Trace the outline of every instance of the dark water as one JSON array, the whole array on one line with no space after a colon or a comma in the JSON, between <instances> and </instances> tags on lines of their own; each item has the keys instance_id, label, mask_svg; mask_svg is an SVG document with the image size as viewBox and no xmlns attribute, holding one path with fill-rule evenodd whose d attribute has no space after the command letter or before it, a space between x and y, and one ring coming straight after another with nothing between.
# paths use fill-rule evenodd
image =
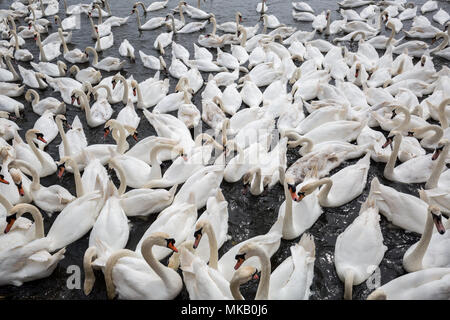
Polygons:
<instances>
[{"instance_id":1,"label":"dark water","mask_svg":"<svg viewBox=\"0 0 450 320\"><path fill-rule=\"evenodd\" d=\"M362 195L348 204L336 209L324 208L324 212L312 228L307 231L315 237L316 257L311 299L342 299L344 286L338 277L334 267L333 257L336 238L357 217L362 202L366 199L369 189L369 183ZM284 194L281 186L277 185L270 190L257 197L243 191L242 183L229 184L224 181L221 186L226 199L229 204L229 233L233 238L224 244L219 253L219 257L238 242L267 232L276 220L279 207L284 200ZM69 265L77 265L82 269L82 261L84 253L88 246L89 233L85 237L68 246L64 257L50 277L24 284L20 287L8 286L0 287L0 298L13 299L106 299L106 289L102 273L96 271L97 281L91 293L87 298L81 289L68 289L66 283L70 275L66 272ZM127 62L121 74L127 78L132 74L136 80L140 82L154 75L155 71L143 68L138 55L139 50L158 56L158 52L153 47L154 38L165 28L139 33L135 16L131 16L126 25L113 28L115 45L111 48L99 54L99 61L102 57L113 56L119 57L118 48L123 39L128 39L135 49L136 63ZM382 215L381 226L385 244L388 248L380 265L381 275L381 285L406 273L402 267L402 257L407 248L419 239L419 235L394 227ZM259 15L255 10L258 1L229 0L225 1L208 0L201 5L203 10L215 13L218 23L234 21L236 9L242 13L244 26L252 26L259 22ZM268 0L269 13L277 16L281 22L308 31L312 30L310 22L302 23L294 21L291 14L291 1ZM66 116L70 124L76 114L81 118L89 144L104 143L102 126L92 129L86 125L84 113L78 108L68 106ZM83 49L87 46L94 46L95 41L91 39L91 28L87 16L81 15L82 29L73 31L72 44L68 45L70 50L75 47ZM153 215L146 219L130 217L131 224L130 237L127 248L134 250L140 238L157 216ZM407 185L391 182L383 178L384 164L380 165L372 161L368 181L377 176L381 183L394 187L398 190L418 196L417 188L422 185ZM189 34L175 35L174 40L187 48L193 58L193 43L197 41L198 35L212 31L212 25L208 25L205 31ZM318 1L308 1L317 14L326 9L332 9L332 19L341 19L336 1L322 0ZM17 99L25 104L26 117L17 122L22 129L20 133L23 138L27 129L32 127L38 116L32 112L31 105L22 98ZM273 270L290 255L289 247L300 239L290 241L282 240L280 248L271 259ZM131 11L134 1L109 0L113 15L122 17L128 15ZM156 134L139 109L142 120L138 129L141 138ZM354 287L353 299L365 299L372 290L365 283ZM256 293L257 283L253 282L240 288L247 299L252 299ZM168 8L147 14L147 19L156 16L164 16L177 5L178 0L170 0ZM75 190L73 177L68 173L60 183L75 195ZM58 160L59 135L45 150ZM39 51L33 39L27 39L25 47L32 52L37 63ZM288 153L288 167L299 157L297 151L290 149ZM41 183L46 186L58 183L56 177L41 178ZM48 231L56 216L51 217L45 216L45 232ZM39 92L42 97L52 96L59 98L50 88ZM448 61L437 58L433 59L437 71ZM192 99L201 112L201 99L199 93ZM444 1L438 1L440 7L449 12L450 4ZM113 106L114 119L123 106L119 103ZM170 46L163 57L170 65L171 57ZM173 92L177 80L169 76L171 86L169 92ZM12 1L0 1L0 9L7 8ZM351 51L357 50L357 43L345 43ZM443 28L432 21L435 11L425 15L434 25ZM178 298L188 300L188 293L184 289ZM412 20L403 21L405 31L410 28ZM64 7L61 0L59 17L64 18ZM348 161L331 173L333 173L356 161ZM67 0L69 5L79 3L81 0ZM104 78L115 73L101 71ZM420 6L427 1L421 0L413 2ZM57 28L54 24L49 33L56 32ZM30 64L20 62L24 67L31 68ZM84 68L89 64L81 64L79 69ZM189 1L195 7L198 1ZM129 139L130 147L136 142ZM203 72L203 78L207 79L208 74ZM108 138L106 143L111 143L113 138ZM23 18L17 25L24 25ZM163 169L167 168L170 163L165 163ZM144 1L147 7L151 1ZM191 22L190 18L186 16L186 21ZM363 8L356 8L359 13ZM229 51L228 45L224 51Z\"/></svg>"}]
</instances>

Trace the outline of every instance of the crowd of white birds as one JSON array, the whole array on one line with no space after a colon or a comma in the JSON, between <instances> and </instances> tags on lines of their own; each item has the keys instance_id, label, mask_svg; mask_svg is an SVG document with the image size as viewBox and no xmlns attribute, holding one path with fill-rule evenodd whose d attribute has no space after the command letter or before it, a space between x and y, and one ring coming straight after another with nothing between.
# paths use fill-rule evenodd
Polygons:
<instances>
[{"instance_id":1,"label":"crowd of white birds","mask_svg":"<svg viewBox=\"0 0 450 320\"><path fill-rule=\"evenodd\" d=\"M241 12L236 11L236 21L218 22L214 14L186 2L156 1L147 6L139 1L119 16L114 16L107 0L60 6L58 0L12 0L9 9L0 11L0 106L0 285L20 286L25 282L49 277L63 258L67 246L90 233L84 257L84 293L88 296L95 284L94 268L103 272L109 299L175 299L185 286L190 299L243 299L238 287L252 279L260 279L255 299L309 299L314 276L315 248L314 237L307 233L327 207L339 208L360 196L369 183L371 190L358 215L336 239L333 264L344 288L344 299L352 299L352 287L366 281L377 269L387 251L380 226L380 214L396 227L422 235L406 252L402 260L405 274L375 289L367 299L450 299L450 221L445 218L450 212L449 128L450 110L450 70L445 64L437 71L433 59L450 60L450 17L439 1L430 0L420 6L401 0L374 1L344 0L339 3L341 19L331 21L331 11L315 12L314 2L292 2L292 16L296 21L311 22L312 32L281 23L271 12L270 0L255 1L255 11L264 25L244 26ZM219 250L228 239L228 203L220 187L223 180L229 183L243 182L254 197L270 191L278 182L283 186L285 199L269 232L238 243L219 258ZM124 38L117 50L124 59L108 56L99 60L98 53L118 45L112 31L136 17L139 30L157 33L153 53L140 51L137 59L132 44ZM385 163L384 178L404 184L421 184L418 197L382 184L376 176L368 183L368 171L373 162ZM129 217L145 216L159 214L142 236L134 251L126 248L130 234ZM123 76L119 71L129 62L158 71L142 82ZM39 179L55 174L60 178L69 172L75 176L76 196L60 185L43 186ZM105 137L110 134L117 144L88 144L84 130L104 126ZM270 259L279 248L281 239L295 240L286 259L273 272ZM158 134L140 138L131 149L127 138L138 139L139 117L135 104ZM79 49L72 41L72 29L92 29L92 46ZM193 59L187 48L173 41L174 34L199 33ZM16 120L31 111L40 116L22 140ZM62 140L57 160L44 150L59 134ZM86 124L77 115L70 126L64 115L69 108L85 113ZM298 159L288 167L287 149L299 147ZM49 87L61 96L40 99L39 91ZM46 235L43 228L47 214L57 215ZM22 47L34 38L39 56ZM115 172L121 183L118 189L114 184L106 167ZM360 159L333 174L329 174L347 160ZM112 119L114 104L124 104L116 119ZM80 26L80 15L87 15L92 26ZM163 55L170 48L173 57L168 67ZM173 77L178 81L174 92L169 92L169 82ZM147 11L165 12L146 21ZM351 52L344 44L357 42L357 51ZM410 30L402 30L404 20L413 20ZM201 107L192 103L193 96L201 95ZM57 25L59 31L49 34L49 24ZM165 171L160 165L163 161L171 163ZM101 71L118 73L104 78ZM170 256L168 267L159 261ZM434 25L424 14L431 12ZM18 101L23 95L29 107ZM204 124L212 130L196 130ZM213 32L203 33L209 23ZM83 62L92 65L80 70ZM194 20L186 23L185 14ZM199 217L198 209L207 208ZM21 216L30 212L32 219Z\"/></svg>"}]
</instances>

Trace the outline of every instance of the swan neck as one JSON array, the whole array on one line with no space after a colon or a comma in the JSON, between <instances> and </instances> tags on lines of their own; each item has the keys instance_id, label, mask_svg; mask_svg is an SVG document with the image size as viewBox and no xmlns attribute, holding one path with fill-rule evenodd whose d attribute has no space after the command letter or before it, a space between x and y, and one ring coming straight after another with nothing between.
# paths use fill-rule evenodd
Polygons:
<instances>
[{"instance_id":1,"label":"swan neck","mask_svg":"<svg viewBox=\"0 0 450 320\"><path fill-rule=\"evenodd\" d=\"M143 243L141 248L141 252L143 257L148 264L162 280L166 286L170 286L170 282L166 271L167 267L166 267L154 257L152 250L153 246L156 244L154 239L150 238L150 239L147 238Z\"/></svg>"},{"instance_id":2,"label":"swan neck","mask_svg":"<svg viewBox=\"0 0 450 320\"><path fill-rule=\"evenodd\" d=\"M30 147L35 156L36 156L41 164L42 165L43 165L45 161L42 155L39 151L34 142L32 137L33 133L28 133L25 135L26 141Z\"/></svg>"},{"instance_id":3,"label":"swan neck","mask_svg":"<svg viewBox=\"0 0 450 320\"><path fill-rule=\"evenodd\" d=\"M384 170L384 174L387 178L392 177L394 172L394 168L397 158L400 149L400 145L402 141L402 137L400 133L395 136L395 137L393 142L394 146L389 159L386 165Z\"/></svg>"},{"instance_id":4,"label":"swan neck","mask_svg":"<svg viewBox=\"0 0 450 320\"><path fill-rule=\"evenodd\" d=\"M208 235L208 239L210 250L209 267L214 268L212 269L218 270L218 250L217 241L214 230L213 230L211 225L209 224L207 228L205 228L205 233Z\"/></svg>"},{"instance_id":5,"label":"swan neck","mask_svg":"<svg viewBox=\"0 0 450 320\"><path fill-rule=\"evenodd\" d=\"M81 180L81 176L78 165L72 158L68 158L67 163L71 166L73 171L76 189L76 193L78 198L82 197L84 194L84 188Z\"/></svg>"},{"instance_id":6,"label":"swan neck","mask_svg":"<svg viewBox=\"0 0 450 320\"><path fill-rule=\"evenodd\" d=\"M349 269L348 269L345 274L345 278L344 285L345 286L344 291L344 299L347 300L352 300L352 294L353 286L354 274L353 270Z\"/></svg>"},{"instance_id":7,"label":"swan neck","mask_svg":"<svg viewBox=\"0 0 450 320\"><path fill-rule=\"evenodd\" d=\"M438 182L444 167L446 164L446 159L450 148L450 144L447 144L444 148L442 152L439 156L437 162L434 167L431 175L425 186L426 189L432 189L437 187L438 186Z\"/></svg>"},{"instance_id":8,"label":"swan neck","mask_svg":"<svg viewBox=\"0 0 450 320\"><path fill-rule=\"evenodd\" d=\"M440 123L443 130L447 129L449 126L447 117L445 113L445 109L448 104L450 104L450 98L448 98L441 102L438 109Z\"/></svg>"},{"instance_id":9,"label":"swan neck","mask_svg":"<svg viewBox=\"0 0 450 320\"><path fill-rule=\"evenodd\" d=\"M56 117L56 122L58 129L60 135L63 143L64 149L64 156L70 156L71 154L71 148L69 142L68 142L66 134L63 127L61 119L57 118Z\"/></svg>"},{"instance_id":10,"label":"swan neck","mask_svg":"<svg viewBox=\"0 0 450 320\"><path fill-rule=\"evenodd\" d=\"M257 291L255 298L255 300L268 300L269 298L269 289L270 281L271 267L271 263L269 257L263 248L258 248L257 252L256 256L257 255L260 260L261 266L261 278Z\"/></svg>"},{"instance_id":11,"label":"swan neck","mask_svg":"<svg viewBox=\"0 0 450 320\"><path fill-rule=\"evenodd\" d=\"M118 173L120 182L120 185L118 191L119 196L123 195L125 193L127 184L126 177L126 175L124 171L122 166L118 165L114 165L114 167Z\"/></svg>"}]
</instances>

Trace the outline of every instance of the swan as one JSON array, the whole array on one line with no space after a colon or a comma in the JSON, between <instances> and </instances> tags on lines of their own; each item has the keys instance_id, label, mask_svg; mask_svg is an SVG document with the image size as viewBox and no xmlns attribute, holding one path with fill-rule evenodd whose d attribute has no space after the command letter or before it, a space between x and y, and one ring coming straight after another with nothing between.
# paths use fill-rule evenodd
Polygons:
<instances>
[{"instance_id":1,"label":"swan","mask_svg":"<svg viewBox=\"0 0 450 320\"><path fill-rule=\"evenodd\" d=\"M96 38L97 40L95 44L95 49L98 53L99 52L106 50L110 48L114 45L114 36L112 32L109 35L102 37L101 38L98 32L98 27L96 26L95 25L94 29L96 33Z\"/></svg>"},{"instance_id":2,"label":"swan","mask_svg":"<svg viewBox=\"0 0 450 320\"><path fill-rule=\"evenodd\" d=\"M445 234L446 230L442 222L442 217L439 208L429 205L427 211L427 218L422 235L419 241L411 246L405 253L403 257L403 267L408 272L413 272L425 269L441 267L449 267L450 263L444 249L449 240L448 234ZM429 201L427 194L424 190L419 190L420 198L428 203ZM434 224L438 232L433 233L433 224Z\"/></svg>"},{"instance_id":3,"label":"swan","mask_svg":"<svg viewBox=\"0 0 450 320\"><path fill-rule=\"evenodd\" d=\"M414 40L412 40L407 42L393 47L393 51L392 52L396 54L400 54L404 52L404 50L408 50L408 55L419 58L423 55L425 54L429 47L428 44L422 41Z\"/></svg>"},{"instance_id":4,"label":"swan","mask_svg":"<svg viewBox=\"0 0 450 320\"><path fill-rule=\"evenodd\" d=\"M63 55L65 60L71 63L83 63L88 62L88 55L84 52L77 48L74 49L69 51L65 40L64 39L63 33L61 27L60 29L59 27L58 32L63 48Z\"/></svg>"},{"instance_id":5,"label":"swan","mask_svg":"<svg viewBox=\"0 0 450 320\"><path fill-rule=\"evenodd\" d=\"M450 60L450 47L448 47L449 41L449 35L448 33L438 32L433 39L435 41L440 38L444 38L444 41L438 46L429 52L440 57Z\"/></svg>"},{"instance_id":6,"label":"swan","mask_svg":"<svg viewBox=\"0 0 450 320\"><path fill-rule=\"evenodd\" d=\"M54 251L66 246L79 239L85 235L93 226L105 202L105 195L97 191L85 194L81 191L82 194L76 196L79 196L67 205L59 214L51 226L46 238L49 242L49 251ZM78 181L76 183L81 187L81 182L79 176L75 176Z\"/></svg>"},{"instance_id":7,"label":"swan","mask_svg":"<svg viewBox=\"0 0 450 320\"><path fill-rule=\"evenodd\" d=\"M64 114L66 111L66 107L65 103L58 100L52 97L48 97L40 101L39 95L36 91L32 89L28 89L25 95L25 99L29 102L31 102L32 108L35 113L42 116L44 113L48 111L54 114Z\"/></svg>"},{"instance_id":8,"label":"swan","mask_svg":"<svg viewBox=\"0 0 450 320\"><path fill-rule=\"evenodd\" d=\"M171 44L173 36L174 31L172 31L167 33L160 33L155 40L153 46L154 48L159 50L161 55L164 55L165 51L164 52L164 48Z\"/></svg>"},{"instance_id":9,"label":"swan","mask_svg":"<svg viewBox=\"0 0 450 320\"><path fill-rule=\"evenodd\" d=\"M144 66L144 67L155 70L167 70L167 66L162 56L159 56L159 58L153 57L155 56L145 54L143 51L139 50L139 54Z\"/></svg>"},{"instance_id":10,"label":"swan","mask_svg":"<svg viewBox=\"0 0 450 320\"><path fill-rule=\"evenodd\" d=\"M9 54L1 54L1 55L5 60L9 70L4 69L0 67L0 81L8 82L11 81L16 81L21 79L21 77L17 73L14 68L11 62L12 56Z\"/></svg>"},{"instance_id":11,"label":"swan","mask_svg":"<svg viewBox=\"0 0 450 320\"><path fill-rule=\"evenodd\" d=\"M291 240L300 236L301 235L316 222L323 212L322 208L319 204L317 197L307 197L300 201L296 201L299 199L296 194L296 188L291 178L286 176L283 167L279 167L279 171L280 181L282 182L284 190L285 200L279 208L278 215L278 219L283 219L282 232L282 239ZM308 212L307 216L300 214L302 212ZM305 182L310 180L309 176ZM297 189L301 187L301 185L297 187ZM317 191L313 193L317 194Z\"/></svg>"},{"instance_id":12,"label":"swan","mask_svg":"<svg viewBox=\"0 0 450 320\"><path fill-rule=\"evenodd\" d=\"M263 33L265 33L267 32L267 28L274 29L276 28L285 26L285 25L280 23L278 19L275 15L271 15L263 14L261 16L261 21L262 19L264 24Z\"/></svg>"},{"instance_id":13,"label":"swan","mask_svg":"<svg viewBox=\"0 0 450 320\"><path fill-rule=\"evenodd\" d=\"M391 222L395 225L406 230L415 232L420 234L424 231L423 229L426 222L427 203L418 198L409 194L399 192L393 188L381 184L376 176L371 182L370 190L368 198L372 199L377 207L379 207L381 213Z\"/></svg>"},{"instance_id":14,"label":"swan","mask_svg":"<svg viewBox=\"0 0 450 320\"><path fill-rule=\"evenodd\" d=\"M41 134L45 136L46 143L44 143L38 139L34 139L34 143L38 144L39 149L43 150L49 143L51 143L58 134L58 129L54 119L55 115L53 112L47 110L38 118L32 128L38 130Z\"/></svg>"},{"instance_id":15,"label":"swan","mask_svg":"<svg viewBox=\"0 0 450 320\"><path fill-rule=\"evenodd\" d=\"M211 16L211 14L204 11L200 9L194 7L190 5L183 1L182 4L181 8L184 8L189 17L193 18L194 19L201 19L199 20L209 19Z\"/></svg>"},{"instance_id":16,"label":"swan","mask_svg":"<svg viewBox=\"0 0 450 320\"><path fill-rule=\"evenodd\" d=\"M152 2L146 9L144 3L140 2L136 2L133 6L133 8L137 7L138 5L142 7L144 11L144 14L146 14L146 12L156 11L164 8L167 6L168 0L164 1L158 1Z\"/></svg>"},{"instance_id":17,"label":"swan","mask_svg":"<svg viewBox=\"0 0 450 320\"><path fill-rule=\"evenodd\" d=\"M67 65L63 62L58 60L56 64L45 62L35 63L31 61L30 64L36 72L45 74L52 77L61 77L66 75L67 67Z\"/></svg>"},{"instance_id":18,"label":"swan","mask_svg":"<svg viewBox=\"0 0 450 320\"><path fill-rule=\"evenodd\" d=\"M23 83L32 88L39 89L44 89L48 87L48 84L42 79L47 79L45 75L41 73L37 73L31 70L24 68L20 65L19 64L18 69L23 81Z\"/></svg>"},{"instance_id":19,"label":"swan","mask_svg":"<svg viewBox=\"0 0 450 320\"><path fill-rule=\"evenodd\" d=\"M121 56L128 57L130 58L131 62L133 62L135 61L134 48L128 41L127 39L124 39L119 47L119 52Z\"/></svg>"},{"instance_id":20,"label":"swan","mask_svg":"<svg viewBox=\"0 0 450 320\"><path fill-rule=\"evenodd\" d=\"M235 270L239 269L245 260L255 257L259 259L261 266L261 279L256 293L255 300L266 300L270 299L277 300L308 300L311 293L310 288L313 278L313 273L315 258L315 248L314 239L310 234L305 234L300 240L298 244L290 247L291 256L286 259L270 274L271 270L271 264L269 255L263 247L257 243L249 242L242 246L237 253L236 260Z\"/></svg>"},{"instance_id":21,"label":"swan","mask_svg":"<svg viewBox=\"0 0 450 320\"><path fill-rule=\"evenodd\" d=\"M169 191L162 189L146 189L148 188L135 189L125 193L127 182L125 173L122 168L113 157L108 163L110 167L115 169L119 176L120 184L118 192L120 199L120 205L128 217L133 216L146 216L163 210L168 207L172 203L177 186L175 184Z\"/></svg>"},{"instance_id":22,"label":"swan","mask_svg":"<svg viewBox=\"0 0 450 320\"><path fill-rule=\"evenodd\" d=\"M421 10L422 14L433 11L438 9L438 6L437 1L430 0L426 2L421 6Z\"/></svg>"},{"instance_id":23,"label":"swan","mask_svg":"<svg viewBox=\"0 0 450 320\"><path fill-rule=\"evenodd\" d=\"M2 204L5 204L9 215L6 220L9 222L5 229L3 234L0 236L1 242L0 253L7 252L12 249L25 245L37 239L44 237L44 232L43 219L41 213L35 206L28 204L18 204L12 207L6 198L2 198ZM22 217L25 212L30 212L34 222Z\"/></svg>"},{"instance_id":24,"label":"swan","mask_svg":"<svg viewBox=\"0 0 450 320\"><path fill-rule=\"evenodd\" d=\"M60 17L57 15L54 16L55 24L56 24L65 31L70 30L72 30L78 28L80 24L79 22L80 20L80 15L72 15L66 18L61 21Z\"/></svg>"},{"instance_id":25,"label":"swan","mask_svg":"<svg viewBox=\"0 0 450 320\"><path fill-rule=\"evenodd\" d=\"M433 38L437 33L441 32L441 30L431 25L430 21L425 17L423 16L418 16L414 18L414 19L412 27L407 31L405 30L404 32L407 37L413 38L426 39Z\"/></svg>"},{"instance_id":26,"label":"swan","mask_svg":"<svg viewBox=\"0 0 450 320\"><path fill-rule=\"evenodd\" d=\"M69 74L75 75L75 79L81 83L88 82L92 85L99 83L102 77L101 72L97 70L94 68L90 67L80 70L80 69L77 65L73 65L69 70Z\"/></svg>"},{"instance_id":27,"label":"swan","mask_svg":"<svg viewBox=\"0 0 450 320\"><path fill-rule=\"evenodd\" d=\"M65 116L61 115L57 115L55 119L62 142L58 147L60 159L64 157L69 156L80 153L83 149L87 147L87 140L80 120L77 115L70 126L67 123ZM70 127L70 130L64 133L63 124Z\"/></svg>"},{"instance_id":28,"label":"swan","mask_svg":"<svg viewBox=\"0 0 450 320\"><path fill-rule=\"evenodd\" d=\"M369 295L367 299L370 300L422 300L426 299L431 300L448 300L449 296L447 289L450 281L449 272L450 274L450 268L431 268L411 273L409 273L394 279L378 288Z\"/></svg>"},{"instance_id":29,"label":"swan","mask_svg":"<svg viewBox=\"0 0 450 320\"><path fill-rule=\"evenodd\" d=\"M52 157L47 153L37 148L33 140L35 138L44 143L47 143L42 133L35 129L29 129L25 135L25 137L27 144L24 143L20 136L16 135L13 141L13 146L16 151L16 159L25 161L32 165L38 173L39 177L43 178L56 172L57 167ZM30 173L25 171L26 174Z\"/></svg>"},{"instance_id":30,"label":"swan","mask_svg":"<svg viewBox=\"0 0 450 320\"><path fill-rule=\"evenodd\" d=\"M368 278L375 270L381 262L385 253L388 249L383 243L383 237L379 223L380 217L378 213L378 209L372 201L362 206L360 213L352 223L337 237L334 256L335 267L339 277L345 284L344 300L352 300L352 286L360 284Z\"/></svg>"},{"instance_id":31,"label":"swan","mask_svg":"<svg viewBox=\"0 0 450 320\"><path fill-rule=\"evenodd\" d=\"M372 4L372 1L366 0L344 0L340 2L338 2L338 5L342 8L355 8L367 5Z\"/></svg>"},{"instance_id":32,"label":"swan","mask_svg":"<svg viewBox=\"0 0 450 320\"><path fill-rule=\"evenodd\" d=\"M40 184L40 179L38 174L34 168L26 162L19 160L15 160L11 165L20 169L24 168L32 175L32 180L29 191L35 205L44 211L50 213L59 212L63 210L67 205L76 198L70 194L70 192L66 189L56 184L49 187L45 187Z\"/></svg>"},{"instance_id":33,"label":"swan","mask_svg":"<svg viewBox=\"0 0 450 320\"><path fill-rule=\"evenodd\" d=\"M176 28L174 29L174 25L172 25L172 30L174 30L176 31L174 32L182 34L187 33L191 33L199 31L205 28L205 27L208 22L209 21L206 21L202 22L191 22L187 24L184 25L181 29L177 30Z\"/></svg>"},{"instance_id":34,"label":"swan","mask_svg":"<svg viewBox=\"0 0 450 320\"><path fill-rule=\"evenodd\" d=\"M399 132L395 131L393 132L394 138L392 135L388 137L387 141L384 146L385 147L394 141L394 147L388 162L387 163L384 170L384 175L387 179L404 183L416 183L425 182L429 179L435 164L436 157L430 154L417 157L409 160L394 168L402 138L402 136Z\"/></svg>"},{"instance_id":35,"label":"swan","mask_svg":"<svg viewBox=\"0 0 450 320\"><path fill-rule=\"evenodd\" d=\"M15 44L14 59L16 60L25 62L33 60L34 58L33 54L28 50L26 49L20 49L19 44L19 40L17 35L15 31L14 30L10 30L10 32L14 38L15 40Z\"/></svg>"},{"instance_id":36,"label":"swan","mask_svg":"<svg viewBox=\"0 0 450 320\"><path fill-rule=\"evenodd\" d=\"M93 59L92 66L98 69L104 70L109 72L112 71L117 71L122 69L125 63L126 62L117 58L108 56L100 61L98 61L98 55L96 50L92 47L87 47L85 50L85 54L87 55L92 52L94 58Z\"/></svg>"},{"instance_id":37,"label":"swan","mask_svg":"<svg viewBox=\"0 0 450 320\"><path fill-rule=\"evenodd\" d=\"M19 118L21 117L21 113L24 112L24 105L16 100L8 96L4 95L0 95L0 111L11 113L13 113Z\"/></svg>"},{"instance_id":38,"label":"swan","mask_svg":"<svg viewBox=\"0 0 450 320\"><path fill-rule=\"evenodd\" d=\"M133 137L136 139L137 135L137 127L139 126L140 120L141 119L137 114L133 103L130 98L128 101L126 105L121 110L117 116L116 120L126 127L131 128L135 130ZM126 131L128 136L129 135L129 131Z\"/></svg>"},{"instance_id":39,"label":"swan","mask_svg":"<svg viewBox=\"0 0 450 320\"><path fill-rule=\"evenodd\" d=\"M92 262L92 266L97 267L105 267L106 262L111 253L125 248L128 241L130 230L128 223L128 219L120 204L120 197L112 181L109 181L108 184L105 204L101 210L92 228L89 238L89 248L97 248L97 244L101 243L100 249L97 250L98 257ZM102 246L108 249L103 250Z\"/></svg>"},{"instance_id":40,"label":"swan","mask_svg":"<svg viewBox=\"0 0 450 320\"><path fill-rule=\"evenodd\" d=\"M124 249L113 253L108 259L105 269L105 279L107 286L108 299L112 299L117 293L120 299L153 299L157 300L168 299L174 299L180 292L183 286L182 280L176 271L161 264L155 257L153 252L157 248L167 248L172 251L178 251L175 245L175 240L166 233L160 232L151 233L143 242L142 247L142 257L134 252L129 250Z\"/></svg>"},{"instance_id":41,"label":"swan","mask_svg":"<svg viewBox=\"0 0 450 320\"><path fill-rule=\"evenodd\" d=\"M97 34L98 34L100 38L107 36L112 32L111 27L111 25L103 23L101 23L100 18L97 25L94 22L92 18L92 14L90 13L89 12L88 17L90 21L92 31L91 35L92 39L97 39Z\"/></svg>"},{"instance_id":42,"label":"swan","mask_svg":"<svg viewBox=\"0 0 450 320\"><path fill-rule=\"evenodd\" d=\"M139 15L139 13L137 9L133 9L131 13L136 13L137 18L138 28L140 31L153 30L158 28L165 24L167 18L163 17L154 17L150 19L142 25L141 26L141 21Z\"/></svg>"},{"instance_id":43,"label":"swan","mask_svg":"<svg viewBox=\"0 0 450 320\"><path fill-rule=\"evenodd\" d=\"M349 202L359 196L362 192L366 185L368 172L370 165L370 153L367 153L364 157L355 164L344 168L329 178L324 178L314 182L303 185L299 192L301 194L307 195L323 184L324 186L317 195L320 205L324 207L339 207Z\"/></svg>"},{"instance_id":44,"label":"swan","mask_svg":"<svg viewBox=\"0 0 450 320\"><path fill-rule=\"evenodd\" d=\"M36 42L38 46L40 51L39 60L45 62L51 61L55 59L61 55L61 53L60 49L61 43L56 42L52 42L43 46L41 42L40 36L39 32L34 34L34 39Z\"/></svg>"},{"instance_id":45,"label":"swan","mask_svg":"<svg viewBox=\"0 0 450 320\"><path fill-rule=\"evenodd\" d=\"M52 255L48 249L48 242L46 238L41 238L10 250L0 253L0 257L2 274L0 277L0 285L11 285L20 286L25 282L41 279L50 276L60 261L64 258L65 248L63 248Z\"/></svg>"},{"instance_id":46,"label":"swan","mask_svg":"<svg viewBox=\"0 0 450 320\"><path fill-rule=\"evenodd\" d=\"M99 126L103 124L111 118L113 111L111 106L105 98L101 98L101 100L96 102L91 106L90 106L86 95L83 91L79 90L73 90L72 94L78 98L81 98L80 106L85 112L88 125L93 128Z\"/></svg>"},{"instance_id":47,"label":"swan","mask_svg":"<svg viewBox=\"0 0 450 320\"><path fill-rule=\"evenodd\" d=\"M433 15L433 20L437 22L441 25L443 25L447 23L450 19L450 16L446 11L441 8L440 9L437 13Z\"/></svg>"},{"instance_id":48,"label":"swan","mask_svg":"<svg viewBox=\"0 0 450 320\"><path fill-rule=\"evenodd\" d=\"M297 12L294 10L292 10L292 18L293 16L294 20L301 21L310 22L314 21L315 17L315 16L313 13L309 12Z\"/></svg>"},{"instance_id":49,"label":"swan","mask_svg":"<svg viewBox=\"0 0 450 320\"><path fill-rule=\"evenodd\" d=\"M314 11L311 7L310 5L305 2L292 2L292 6L295 10L300 11L314 13Z\"/></svg>"},{"instance_id":50,"label":"swan","mask_svg":"<svg viewBox=\"0 0 450 320\"><path fill-rule=\"evenodd\" d=\"M11 116L6 112L4 111L0 111L0 136L3 140L7 141L11 140L20 128L19 127L16 123L10 120Z\"/></svg>"}]
</instances>

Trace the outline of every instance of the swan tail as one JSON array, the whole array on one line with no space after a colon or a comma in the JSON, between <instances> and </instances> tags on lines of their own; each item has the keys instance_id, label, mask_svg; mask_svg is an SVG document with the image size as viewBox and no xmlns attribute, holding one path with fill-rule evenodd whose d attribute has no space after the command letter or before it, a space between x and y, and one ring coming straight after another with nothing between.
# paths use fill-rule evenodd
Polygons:
<instances>
[{"instance_id":1,"label":"swan tail","mask_svg":"<svg viewBox=\"0 0 450 320\"><path fill-rule=\"evenodd\" d=\"M94 285L95 281L95 277L92 266L92 262L97 256L97 248L95 247L89 247L85 252L85 254L83 260L83 265L85 274L84 289L83 289L86 296L90 294Z\"/></svg>"}]
</instances>

